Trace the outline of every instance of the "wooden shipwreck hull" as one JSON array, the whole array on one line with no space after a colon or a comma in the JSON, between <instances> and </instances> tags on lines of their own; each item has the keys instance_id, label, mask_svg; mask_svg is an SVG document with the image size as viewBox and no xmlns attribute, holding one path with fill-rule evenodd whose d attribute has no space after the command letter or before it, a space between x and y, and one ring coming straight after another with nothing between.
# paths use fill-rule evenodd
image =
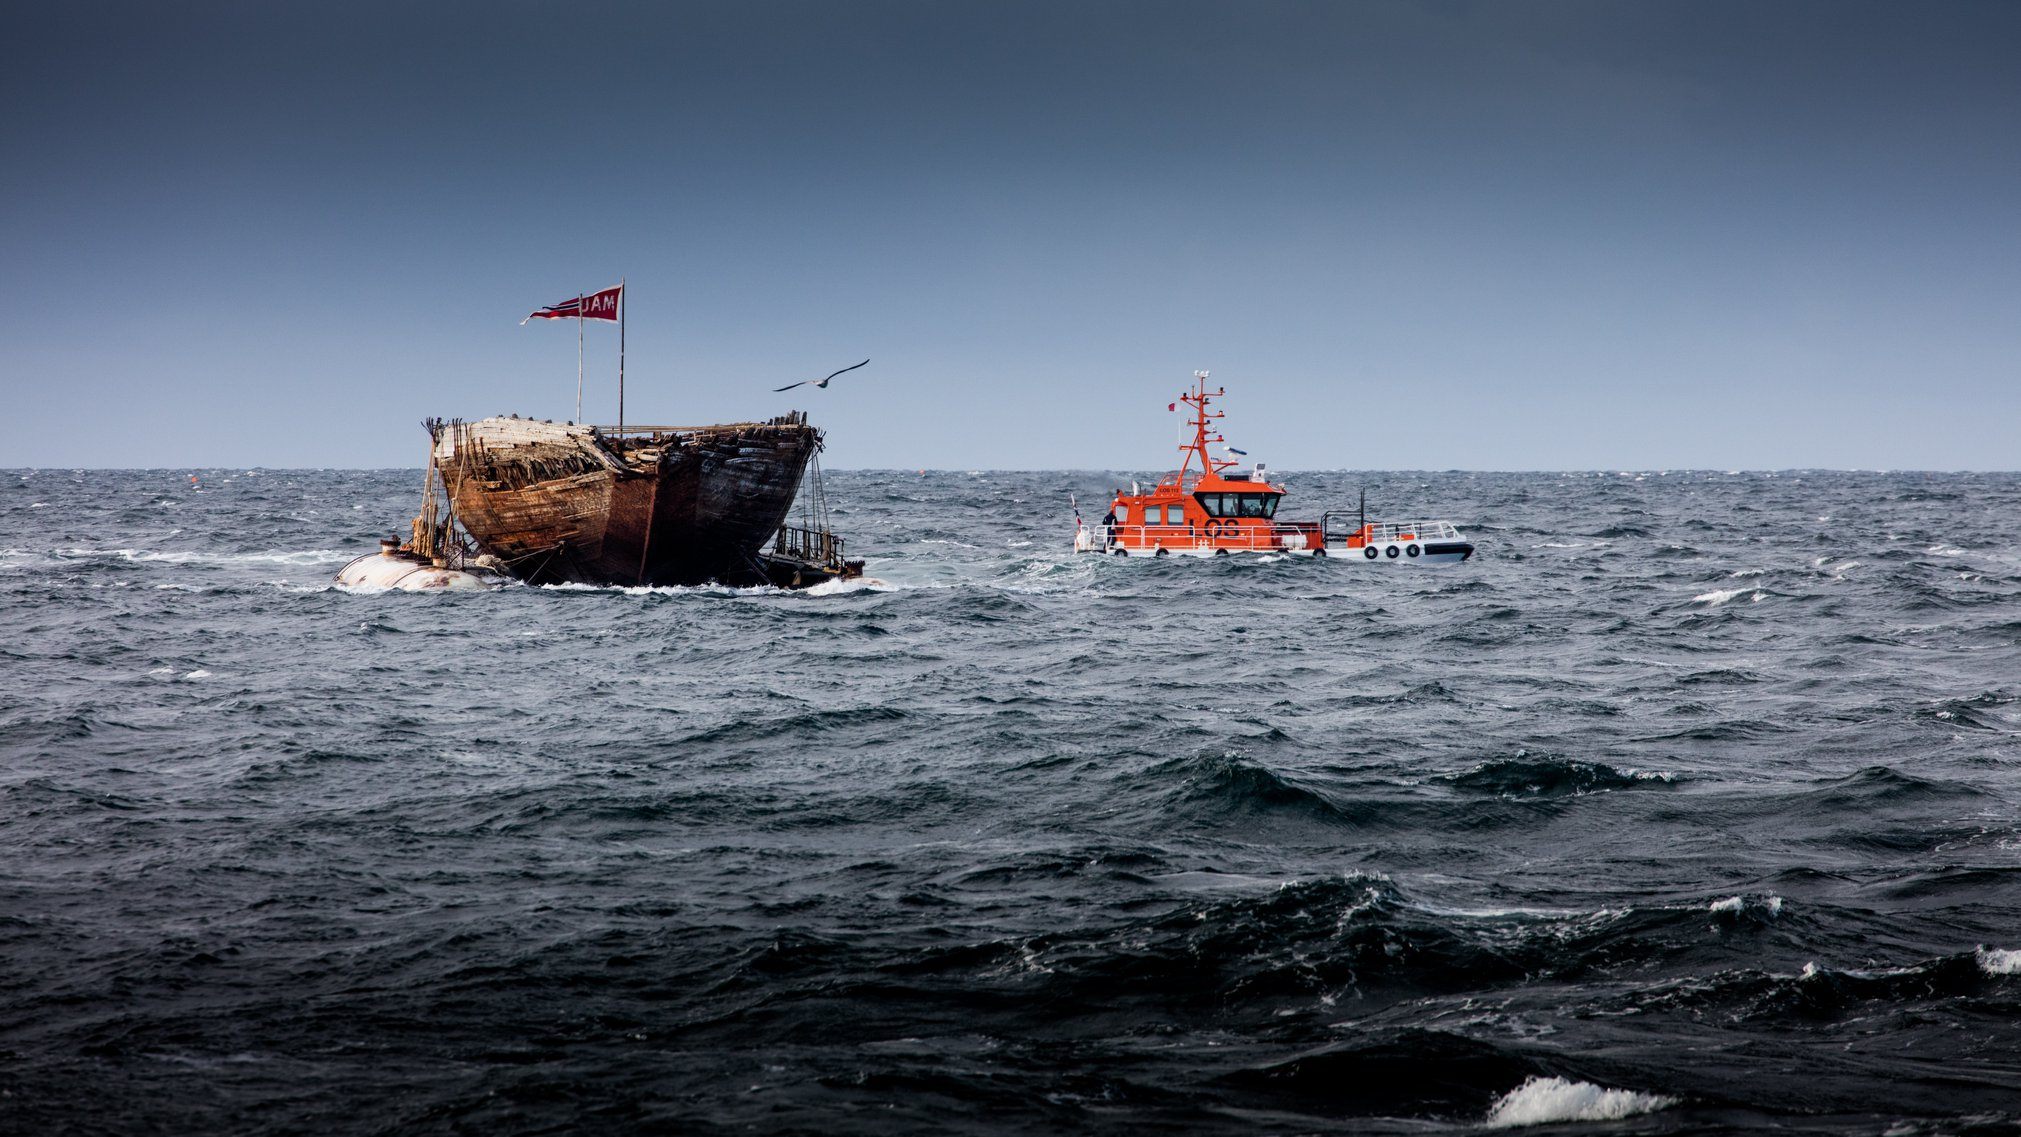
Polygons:
<instances>
[{"instance_id":1,"label":"wooden shipwreck hull","mask_svg":"<svg viewBox=\"0 0 2021 1137\"><path fill-rule=\"evenodd\" d=\"M435 466L456 520L483 553L496 558L506 572L535 584L571 582L604 585L687 585L716 581L740 585L766 582L767 572L758 553L776 538L798 491L807 464L822 444L821 433L796 412L767 422L694 427L636 427L619 434L601 428L507 417L470 422L430 420Z\"/></svg>"}]
</instances>

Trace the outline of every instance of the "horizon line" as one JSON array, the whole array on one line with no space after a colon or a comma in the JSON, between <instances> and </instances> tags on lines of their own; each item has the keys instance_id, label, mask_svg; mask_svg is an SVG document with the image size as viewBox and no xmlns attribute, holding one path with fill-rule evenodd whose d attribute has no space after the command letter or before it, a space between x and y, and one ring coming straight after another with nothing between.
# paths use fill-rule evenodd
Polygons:
<instances>
[{"instance_id":1,"label":"horizon line","mask_svg":"<svg viewBox=\"0 0 2021 1137\"><path fill-rule=\"evenodd\" d=\"M1772 474L1996 474L2021 475L2021 468L1947 468L1790 466L1734 468L1683 466L1629 468L1609 467L1543 467L1524 469L1292 467L1266 467L1267 474L1327 474L1354 473L1437 475L1520 474L1588 474L1604 476L1668 476L1678 474L1714 474L1725 476ZM271 466L260 464L228 464L224 465L128 466L40 466L0 467L0 474L201 472L238 470L280 473L332 472L370 473L391 471L418 472L426 466ZM824 467L824 473L979 474L1121 474L1170 473L1170 468L1031 467Z\"/></svg>"}]
</instances>

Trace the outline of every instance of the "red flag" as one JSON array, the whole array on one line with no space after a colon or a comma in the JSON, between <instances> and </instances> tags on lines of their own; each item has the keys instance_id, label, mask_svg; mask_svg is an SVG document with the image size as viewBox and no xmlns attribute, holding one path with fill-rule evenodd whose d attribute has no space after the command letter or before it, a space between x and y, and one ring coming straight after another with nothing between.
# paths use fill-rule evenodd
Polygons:
<instances>
[{"instance_id":1,"label":"red flag","mask_svg":"<svg viewBox=\"0 0 2021 1137\"><path fill-rule=\"evenodd\" d=\"M619 319L619 309L623 284L591 294L567 300L531 313L522 323L534 318L576 318L601 320L615 322Z\"/></svg>"},{"instance_id":2,"label":"red flag","mask_svg":"<svg viewBox=\"0 0 2021 1137\"><path fill-rule=\"evenodd\" d=\"M1174 403L1168 403L1168 412L1172 411L1176 411L1176 402Z\"/></svg>"}]
</instances>

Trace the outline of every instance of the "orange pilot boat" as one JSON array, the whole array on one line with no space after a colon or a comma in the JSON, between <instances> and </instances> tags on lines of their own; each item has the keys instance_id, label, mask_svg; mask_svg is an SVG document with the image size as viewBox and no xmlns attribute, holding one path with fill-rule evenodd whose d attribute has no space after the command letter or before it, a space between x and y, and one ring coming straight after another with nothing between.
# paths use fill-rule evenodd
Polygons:
<instances>
[{"instance_id":1,"label":"orange pilot boat","mask_svg":"<svg viewBox=\"0 0 2021 1137\"><path fill-rule=\"evenodd\" d=\"M1226 442L1209 424L1224 414L1208 407L1226 391L1205 388L1208 372L1198 371L1194 390L1179 397L1192 411L1193 438L1181 444L1182 465L1147 492L1117 493L1103 522L1088 528L1076 517L1075 551L1122 556L1220 556L1241 552L1262 552L1390 563L1456 563L1466 561L1475 550L1450 521L1368 521L1364 510L1325 512L1317 521L1279 521L1276 510L1287 489L1270 481L1261 462L1244 471L1233 458L1215 458L1209 444Z\"/></svg>"}]
</instances>

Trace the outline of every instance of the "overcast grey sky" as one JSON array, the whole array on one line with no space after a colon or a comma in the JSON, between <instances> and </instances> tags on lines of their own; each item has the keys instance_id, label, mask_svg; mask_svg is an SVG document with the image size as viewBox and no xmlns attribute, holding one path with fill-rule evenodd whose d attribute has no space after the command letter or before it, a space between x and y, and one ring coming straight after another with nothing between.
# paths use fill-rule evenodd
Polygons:
<instances>
[{"instance_id":1,"label":"overcast grey sky","mask_svg":"<svg viewBox=\"0 0 2021 1137\"><path fill-rule=\"evenodd\" d=\"M0 51L0 299L11 325L0 345L0 466L418 466L422 416L571 415L577 359L573 325L517 322L532 308L629 278L628 419L696 424L808 409L829 432L831 467L1157 468L1172 456L1170 401L1197 367L1228 386L1229 440L1280 468L2021 468L2021 5L2006 3L761 3L608 5L545 3L12 5ZM589 419L614 418L616 333L591 326ZM874 362L822 391L769 392L869 356Z\"/></svg>"}]
</instances>

